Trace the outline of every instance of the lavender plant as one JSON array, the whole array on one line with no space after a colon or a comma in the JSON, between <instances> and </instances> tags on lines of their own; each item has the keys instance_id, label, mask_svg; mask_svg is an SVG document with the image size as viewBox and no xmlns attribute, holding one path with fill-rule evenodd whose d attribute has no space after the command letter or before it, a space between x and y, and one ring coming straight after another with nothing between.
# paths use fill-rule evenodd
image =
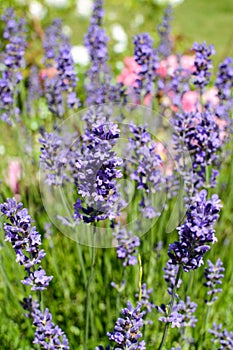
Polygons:
<instances>
[{"instance_id":1,"label":"lavender plant","mask_svg":"<svg viewBox=\"0 0 233 350\"><path fill-rule=\"evenodd\" d=\"M19 114L20 110L16 105L16 100L18 91L17 89L19 84L22 79L22 68L24 65L24 56L27 43L26 42L26 21L22 18L17 18L13 8L8 8L2 16L1 19L5 25L3 36L6 42L2 61L3 65L3 69L1 69L0 88L0 99L1 119L6 122L10 125L15 121L19 120Z\"/></svg>"}]
</instances>

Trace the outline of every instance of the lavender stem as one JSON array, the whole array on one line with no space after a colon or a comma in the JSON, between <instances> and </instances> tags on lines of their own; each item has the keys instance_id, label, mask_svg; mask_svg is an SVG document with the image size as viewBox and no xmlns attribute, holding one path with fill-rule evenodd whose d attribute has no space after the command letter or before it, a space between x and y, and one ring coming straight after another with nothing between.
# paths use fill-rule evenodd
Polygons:
<instances>
[{"instance_id":1,"label":"lavender stem","mask_svg":"<svg viewBox=\"0 0 233 350\"><path fill-rule=\"evenodd\" d=\"M96 235L96 228L94 225L93 229L92 246L91 248L92 254L91 269L89 277L87 283L87 288L86 307L86 315L85 332L85 336L84 349L87 350L88 350L89 329L89 325L90 309L91 302L90 293L90 288L94 273L95 262L96 256L96 249L95 245Z\"/></svg>"},{"instance_id":2,"label":"lavender stem","mask_svg":"<svg viewBox=\"0 0 233 350\"><path fill-rule=\"evenodd\" d=\"M178 270L176 278L174 287L172 292L170 304L169 303L168 317L170 316L172 311L175 298L178 282L180 278L182 266L180 265ZM161 350L165 344L167 337L168 330L169 326L169 323L166 323L165 326L162 339L159 347L158 350Z\"/></svg>"}]
</instances>

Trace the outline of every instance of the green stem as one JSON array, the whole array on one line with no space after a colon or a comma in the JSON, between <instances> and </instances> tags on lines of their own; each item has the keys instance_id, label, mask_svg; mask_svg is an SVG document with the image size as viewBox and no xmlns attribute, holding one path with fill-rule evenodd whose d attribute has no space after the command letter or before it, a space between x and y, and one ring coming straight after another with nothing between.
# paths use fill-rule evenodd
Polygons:
<instances>
[{"instance_id":1,"label":"green stem","mask_svg":"<svg viewBox=\"0 0 233 350\"><path fill-rule=\"evenodd\" d=\"M87 287L86 306L86 312L85 331L85 336L84 349L87 350L88 350L89 331L89 327L90 309L91 305L90 290L92 279L93 279L94 271L96 256L96 249L95 245L96 235L96 228L95 225L93 229L92 246L91 248L92 252L91 269L90 274L87 283Z\"/></svg>"},{"instance_id":2,"label":"green stem","mask_svg":"<svg viewBox=\"0 0 233 350\"><path fill-rule=\"evenodd\" d=\"M167 317L169 318L172 312L173 307L176 293L178 282L181 274L181 270L182 268L180 264L176 278L174 287L172 292L171 299L169 306L168 314ZM159 347L158 350L161 350L165 344L166 343L167 335L169 327L169 322L165 324L165 326L162 339Z\"/></svg>"},{"instance_id":3,"label":"green stem","mask_svg":"<svg viewBox=\"0 0 233 350\"><path fill-rule=\"evenodd\" d=\"M205 317L204 331L202 339L202 344L205 345L205 339L207 331L208 326L208 322L210 310L210 302L211 304L213 297L213 293L210 297L210 298L207 304L207 311Z\"/></svg>"}]
</instances>

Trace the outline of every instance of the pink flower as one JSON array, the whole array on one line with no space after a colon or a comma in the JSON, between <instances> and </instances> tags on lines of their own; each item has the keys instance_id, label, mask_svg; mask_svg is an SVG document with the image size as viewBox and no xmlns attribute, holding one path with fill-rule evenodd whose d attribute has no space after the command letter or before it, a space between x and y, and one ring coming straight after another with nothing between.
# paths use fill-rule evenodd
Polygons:
<instances>
[{"instance_id":1,"label":"pink flower","mask_svg":"<svg viewBox=\"0 0 233 350\"><path fill-rule=\"evenodd\" d=\"M13 194L15 195L19 193L19 181L21 177L21 170L20 161L18 160L13 160L9 162L8 169L8 175L7 182Z\"/></svg>"},{"instance_id":2,"label":"pink flower","mask_svg":"<svg viewBox=\"0 0 233 350\"><path fill-rule=\"evenodd\" d=\"M219 99L217 95L218 93L218 91L216 87L212 87L212 88L208 90L203 94L203 98L204 102L208 102L213 106L217 106L219 102Z\"/></svg>"},{"instance_id":3,"label":"pink flower","mask_svg":"<svg viewBox=\"0 0 233 350\"><path fill-rule=\"evenodd\" d=\"M136 79L140 78L139 77L137 73L141 72L140 71L140 67L135 61L133 57L126 57L124 60L125 67L123 69L120 75L116 78L117 82L121 82L122 83L126 86L134 86Z\"/></svg>"},{"instance_id":4,"label":"pink flower","mask_svg":"<svg viewBox=\"0 0 233 350\"><path fill-rule=\"evenodd\" d=\"M168 75L171 76L175 73L174 72L179 66L178 60L176 55L169 55L166 60L162 60L160 63L158 68L156 72L161 77L163 78ZM182 68L191 72L192 73L195 69L194 62L195 56L183 55L180 60L180 64Z\"/></svg>"},{"instance_id":5,"label":"pink flower","mask_svg":"<svg viewBox=\"0 0 233 350\"><path fill-rule=\"evenodd\" d=\"M189 91L185 93L184 94L181 101L182 107L183 110L187 112L195 112L198 107L199 103L199 96L197 92L195 91Z\"/></svg>"}]
</instances>

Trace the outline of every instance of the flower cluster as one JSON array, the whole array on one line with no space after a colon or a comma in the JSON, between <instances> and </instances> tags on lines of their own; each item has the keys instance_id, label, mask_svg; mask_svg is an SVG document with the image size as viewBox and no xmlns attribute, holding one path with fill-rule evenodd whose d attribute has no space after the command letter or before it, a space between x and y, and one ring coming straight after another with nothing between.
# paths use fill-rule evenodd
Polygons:
<instances>
[{"instance_id":1,"label":"flower cluster","mask_svg":"<svg viewBox=\"0 0 233 350\"><path fill-rule=\"evenodd\" d=\"M216 115L220 118L224 118L224 119L228 118L229 114L230 111L233 105L232 88L233 90L233 58L229 57L227 57L219 66L217 76L215 83L216 88L217 86L219 101L220 101L219 105L216 109Z\"/></svg>"},{"instance_id":2,"label":"flower cluster","mask_svg":"<svg viewBox=\"0 0 233 350\"><path fill-rule=\"evenodd\" d=\"M153 40L148 33L144 33L134 37L134 43L135 47L134 52L134 59L140 68L140 72L137 72L138 78L136 82L135 90L136 94L140 96L141 92L144 91L144 95L143 97L149 94L153 93L153 81L155 76L155 72L158 67L158 59L156 51L153 48Z\"/></svg>"},{"instance_id":3,"label":"flower cluster","mask_svg":"<svg viewBox=\"0 0 233 350\"><path fill-rule=\"evenodd\" d=\"M214 323L213 325L213 329L210 329L209 331L214 337L212 340L212 342L217 343L219 343L220 347L217 349L222 350L232 350L233 348L233 333L232 331L228 332L226 329L222 330L222 324L218 325Z\"/></svg>"},{"instance_id":4,"label":"flower cluster","mask_svg":"<svg viewBox=\"0 0 233 350\"><path fill-rule=\"evenodd\" d=\"M87 223L102 220L108 218L111 220L116 216L119 210L120 202L117 179L122 177L121 170L117 168L122 164L122 160L116 154L112 149L119 137L119 130L117 125L112 123L101 125L95 127L91 130L87 130L84 139L80 152L77 153L75 165L77 170L77 191L79 196L80 196L74 206L75 213L74 216L75 220L82 220ZM86 205L83 203L85 199Z\"/></svg>"},{"instance_id":5,"label":"flower cluster","mask_svg":"<svg viewBox=\"0 0 233 350\"><path fill-rule=\"evenodd\" d=\"M185 148L188 150L192 161L192 182L195 190L200 187L209 186L214 187L216 184L216 176L218 175L218 171L213 168L212 173L208 180L206 177L208 165L216 166L216 162L218 158L218 154L217 153L221 146L219 131L213 113L206 108L203 112L189 113L182 113L176 114L176 118L173 119L172 122L176 131L173 135L173 139L177 150L178 150L181 158ZM187 178L191 174L184 174Z\"/></svg>"},{"instance_id":6,"label":"flower cluster","mask_svg":"<svg viewBox=\"0 0 233 350\"><path fill-rule=\"evenodd\" d=\"M118 245L116 250L118 259L122 260L123 264L124 267L130 265L135 265L137 262L137 256L136 258L137 253L137 249L140 245L140 240L138 236L134 235L133 235L131 231L127 231L124 227L120 228L119 229L117 225L117 232L114 232L113 235L116 238Z\"/></svg>"},{"instance_id":7,"label":"flower cluster","mask_svg":"<svg viewBox=\"0 0 233 350\"><path fill-rule=\"evenodd\" d=\"M157 154L156 149L156 145L153 141L149 132L147 132L146 127L140 126L139 127L131 123L130 127L130 131L132 135L129 139L129 147L127 151L128 165L131 178L136 181L137 187L140 191L142 195L142 199L140 203L140 210L146 218L152 218L157 216L156 208L153 207L152 202L150 197L155 193L160 191L165 180L162 174L162 167L161 169L162 162L161 157Z\"/></svg>"},{"instance_id":8,"label":"flower cluster","mask_svg":"<svg viewBox=\"0 0 233 350\"><path fill-rule=\"evenodd\" d=\"M11 125L14 118L17 120L19 113L19 109L15 107L15 102L17 91L17 86L22 79L21 69L24 64L24 55L26 47L26 21L22 18L16 18L13 8L8 8L2 16L1 18L4 23L4 32L3 36L6 41L5 51L3 55L3 60L2 62L4 66L0 80L0 108L2 111L1 119Z\"/></svg>"},{"instance_id":9,"label":"flower cluster","mask_svg":"<svg viewBox=\"0 0 233 350\"><path fill-rule=\"evenodd\" d=\"M218 218L221 206L220 201L217 195L213 195L211 199L207 200L207 191L203 190L197 193L193 199L193 203L190 205L185 222L179 228L178 226L179 241L169 245L168 255L170 256L170 264L181 265L184 271L188 272L188 271L196 269L203 264L203 256L210 248L209 244L216 242L217 239L215 235L215 231L213 227Z\"/></svg>"},{"instance_id":10,"label":"flower cluster","mask_svg":"<svg viewBox=\"0 0 233 350\"><path fill-rule=\"evenodd\" d=\"M41 235L36 231L36 227L32 225L32 219L25 208L22 209L22 203L17 203L15 199L8 199L5 203L0 205L0 209L2 213L10 222L4 224L5 240L10 242L16 253L16 261L25 268L27 275L22 282L23 284L31 286L31 290L45 290L53 277L51 276L47 276L45 271L41 268L41 261L44 257L46 255L43 249L42 250L38 249L41 244Z\"/></svg>"},{"instance_id":11,"label":"flower cluster","mask_svg":"<svg viewBox=\"0 0 233 350\"><path fill-rule=\"evenodd\" d=\"M59 349L68 350L70 349L69 345L68 340L64 332L56 325L52 321L52 316L47 307L43 313L40 309L38 302L30 297L28 298L24 298L23 305L24 309L28 312L27 316L33 319L33 324L36 328L35 333L35 337L33 341L34 344L37 344L43 347L43 349Z\"/></svg>"},{"instance_id":12,"label":"flower cluster","mask_svg":"<svg viewBox=\"0 0 233 350\"><path fill-rule=\"evenodd\" d=\"M205 300L206 303L211 303L217 300L219 298L215 295L223 290L219 288L216 287L222 284L221 280L224 276L223 272L224 274L225 269L221 260L219 258L216 263L217 264L213 264L210 260L207 261L208 265L204 272L206 281L204 284L208 289L209 300Z\"/></svg>"},{"instance_id":13,"label":"flower cluster","mask_svg":"<svg viewBox=\"0 0 233 350\"><path fill-rule=\"evenodd\" d=\"M140 330L143 326L143 318L144 312L141 312L141 305L139 302L135 308L134 308L128 300L127 304L127 308L122 309L121 313L123 317L117 319L113 332L108 332L107 334L110 340L117 344L117 349L145 350L145 342L139 339L142 338L142 334Z\"/></svg>"},{"instance_id":14,"label":"flower cluster","mask_svg":"<svg viewBox=\"0 0 233 350\"><path fill-rule=\"evenodd\" d=\"M162 21L159 25L157 29L158 29L158 33L160 37L160 42L158 48L158 52L160 55L160 56L165 58L169 56L171 54L172 48L172 43L170 38L171 26L170 24L172 19L172 8L173 7L169 6L165 9L164 15Z\"/></svg>"},{"instance_id":15,"label":"flower cluster","mask_svg":"<svg viewBox=\"0 0 233 350\"><path fill-rule=\"evenodd\" d=\"M195 67L195 71L193 72L194 78L195 76L193 83L199 88L202 94L202 92L204 87L207 86L210 80L210 76L211 76L210 70L212 67L212 63L211 56L215 54L215 51L213 45L211 45L207 46L205 42L204 42L200 44L198 43L194 43L192 50L193 49L195 53L195 59L194 63Z\"/></svg>"},{"instance_id":16,"label":"flower cluster","mask_svg":"<svg viewBox=\"0 0 233 350\"><path fill-rule=\"evenodd\" d=\"M168 292L171 296L175 286L176 278L178 272L179 266L177 265L172 264L170 261L168 261L163 269L165 273L163 277L165 278L163 279L167 282L168 288ZM181 286L182 282L182 281L179 277L176 288L178 289ZM175 296L178 297L177 293Z\"/></svg>"},{"instance_id":17,"label":"flower cluster","mask_svg":"<svg viewBox=\"0 0 233 350\"><path fill-rule=\"evenodd\" d=\"M139 298L139 295L141 298L140 301L139 301L143 308L144 307L146 311L146 313L151 313L155 307L155 305L150 301L151 295L151 294L153 291L153 289L152 288L148 289L146 283L143 283L141 287L141 297L137 292L135 295L136 298Z\"/></svg>"},{"instance_id":18,"label":"flower cluster","mask_svg":"<svg viewBox=\"0 0 233 350\"><path fill-rule=\"evenodd\" d=\"M176 328L175 327L179 328L190 327L195 328L195 327L197 320L195 316L193 314L195 313L197 306L197 304L191 301L189 296L186 300L186 301L179 300L178 302L174 304L172 308L172 312L171 312L169 317L167 313L167 308L163 303L160 307L156 307L159 312L165 314L159 318L160 321L166 323L170 323L172 328Z\"/></svg>"},{"instance_id":19,"label":"flower cluster","mask_svg":"<svg viewBox=\"0 0 233 350\"><path fill-rule=\"evenodd\" d=\"M55 19L50 27L48 27L45 33L44 44L44 48L45 52L44 61L48 68L47 73L45 71L45 92L48 105L51 112L60 117L64 114L65 109L63 92L67 92L67 104L68 108L77 108L79 105L79 101L76 95L77 76L75 71L74 62L71 53L71 47L68 38L62 34L62 24L59 19ZM49 75L49 69L53 69L54 71L51 77Z\"/></svg>"},{"instance_id":20,"label":"flower cluster","mask_svg":"<svg viewBox=\"0 0 233 350\"><path fill-rule=\"evenodd\" d=\"M39 140L41 144L41 148L40 161L41 166L46 172L46 178L45 180L47 184L52 185L61 185L66 181L70 181L70 175L69 177L66 170L71 156L69 146L71 143L70 139L65 135L67 137L64 138L57 133L56 132L52 133L48 133L44 132L42 137Z\"/></svg>"},{"instance_id":21,"label":"flower cluster","mask_svg":"<svg viewBox=\"0 0 233 350\"><path fill-rule=\"evenodd\" d=\"M107 64L108 56L107 43L109 39L108 38L105 31L102 27L103 9L103 0L98 0L94 2L93 11L90 27L88 28L88 32L85 36L84 43L88 51L90 57L91 65L89 69L86 74L87 82L85 86L87 95L86 101L86 105L99 104L106 102L107 96L109 92L111 77L109 68Z\"/></svg>"}]
</instances>

